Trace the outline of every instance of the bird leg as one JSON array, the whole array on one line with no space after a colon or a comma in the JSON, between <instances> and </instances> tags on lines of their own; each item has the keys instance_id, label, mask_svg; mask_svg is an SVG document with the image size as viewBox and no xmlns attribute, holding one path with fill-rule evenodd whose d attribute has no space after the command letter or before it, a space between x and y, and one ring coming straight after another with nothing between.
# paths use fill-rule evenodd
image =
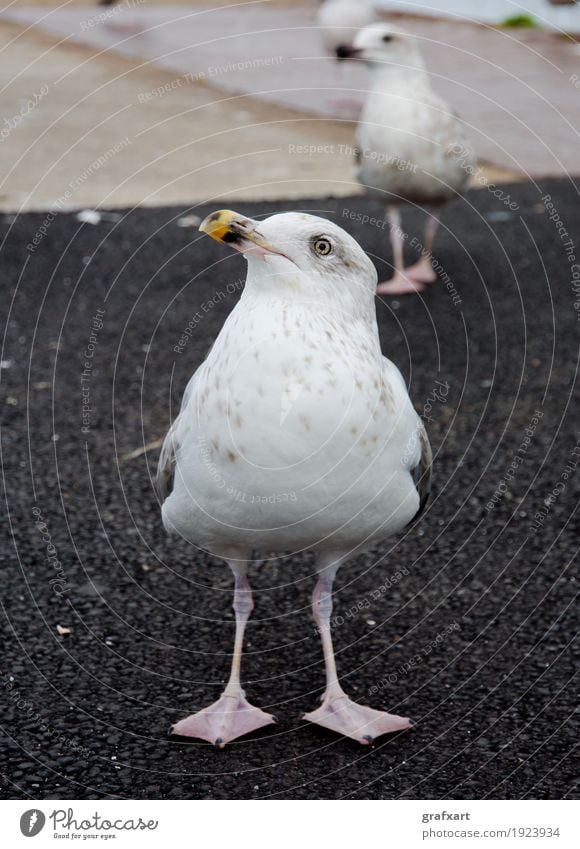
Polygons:
<instances>
[{"instance_id":1,"label":"bird leg","mask_svg":"<svg viewBox=\"0 0 580 849\"><path fill-rule=\"evenodd\" d=\"M372 709L352 701L343 690L338 680L330 627L330 618L332 611L332 587L335 575L341 560L326 560L319 570L319 578L313 594L312 607L314 618L321 636L326 672L326 690L319 708L304 715L304 719L351 738L362 744L368 744L381 735L409 728L412 722L407 718Z\"/></svg>"},{"instance_id":2,"label":"bird leg","mask_svg":"<svg viewBox=\"0 0 580 849\"><path fill-rule=\"evenodd\" d=\"M234 601L233 606L236 618L236 628L233 658L229 681L220 699L208 707L177 722L172 728L172 734L203 739L215 744L219 748L223 748L225 744L243 735L275 722L272 716L253 706L247 701L240 680L240 670L245 628L253 607L252 593L246 574L246 566L238 563L230 562L235 579Z\"/></svg>"},{"instance_id":3,"label":"bird leg","mask_svg":"<svg viewBox=\"0 0 580 849\"><path fill-rule=\"evenodd\" d=\"M439 217L435 214L428 216L425 228L425 237L421 252L421 259L413 265L405 269L405 273L420 283L434 283L437 279L437 275L433 267L432 248L435 237L439 224Z\"/></svg>"},{"instance_id":4,"label":"bird leg","mask_svg":"<svg viewBox=\"0 0 580 849\"><path fill-rule=\"evenodd\" d=\"M404 269L403 248L405 237L401 225L401 216L398 206L391 205L387 206L387 217L390 227L390 237L393 253L393 275L390 280L380 283L377 288L377 294L398 295L421 292L425 287L424 283L408 273L408 269Z\"/></svg>"}]
</instances>

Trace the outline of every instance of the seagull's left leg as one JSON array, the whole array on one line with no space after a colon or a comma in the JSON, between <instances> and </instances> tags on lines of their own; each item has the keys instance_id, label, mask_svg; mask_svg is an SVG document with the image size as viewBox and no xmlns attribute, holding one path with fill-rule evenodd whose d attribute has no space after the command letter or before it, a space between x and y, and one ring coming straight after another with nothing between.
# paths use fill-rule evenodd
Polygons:
<instances>
[{"instance_id":1,"label":"seagull's left leg","mask_svg":"<svg viewBox=\"0 0 580 849\"><path fill-rule=\"evenodd\" d=\"M411 721L407 718L372 709L352 701L343 690L338 679L330 628L330 618L332 611L332 589L334 578L343 558L325 554L320 557L318 570L319 578L313 594L313 615L321 636L326 670L326 687L321 706L316 710L304 715L305 719L365 744L371 743L373 739L387 733L403 730L411 727Z\"/></svg>"},{"instance_id":2,"label":"seagull's left leg","mask_svg":"<svg viewBox=\"0 0 580 849\"><path fill-rule=\"evenodd\" d=\"M434 241L440 222L438 213L430 213L428 216L425 228L424 244L421 251L421 259L413 265L408 267L405 271L412 279L421 283L434 283L437 279L437 275L433 267L432 256L432 250Z\"/></svg>"},{"instance_id":3,"label":"seagull's left leg","mask_svg":"<svg viewBox=\"0 0 580 849\"><path fill-rule=\"evenodd\" d=\"M252 593L247 577L247 564L230 560L229 564L235 576L234 607L236 619L236 628L234 650L230 678L226 688L218 701L196 713L181 720L172 727L172 734L203 739L215 744L219 748L223 748L225 744L243 735L275 722L274 717L249 703L241 686L240 675L241 660L245 628L253 607Z\"/></svg>"}]
</instances>

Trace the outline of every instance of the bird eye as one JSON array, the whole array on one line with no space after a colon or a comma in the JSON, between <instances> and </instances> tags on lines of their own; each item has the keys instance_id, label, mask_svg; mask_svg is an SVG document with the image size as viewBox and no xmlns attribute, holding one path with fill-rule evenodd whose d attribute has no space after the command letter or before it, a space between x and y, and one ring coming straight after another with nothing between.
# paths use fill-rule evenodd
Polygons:
<instances>
[{"instance_id":1,"label":"bird eye","mask_svg":"<svg viewBox=\"0 0 580 849\"><path fill-rule=\"evenodd\" d=\"M332 244L328 239L324 238L316 238L313 243L313 248L315 253L320 256L325 256L331 253L332 249Z\"/></svg>"},{"instance_id":2,"label":"bird eye","mask_svg":"<svg viewBox=\"0 0 580 849\"><path fill-rule=\"evenodd\" d=\"M384 35L382 39L383 42L386 43L391 42L393 38L391 35Z\"/></svg>"}]
</instances>

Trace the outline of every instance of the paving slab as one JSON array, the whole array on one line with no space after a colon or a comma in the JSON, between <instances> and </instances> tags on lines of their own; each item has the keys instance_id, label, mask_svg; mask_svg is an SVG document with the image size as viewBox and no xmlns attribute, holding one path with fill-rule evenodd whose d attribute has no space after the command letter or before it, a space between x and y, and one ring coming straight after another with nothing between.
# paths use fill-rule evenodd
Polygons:
<instances>
[{"instance_id":1,"label":"paving slab","mask_svg":"<svg viewBox=\"0 0 580 849\"><path fill-rule=\"evenodd\" d=\"M282 106L267 105L244 95L230 97L208 86L145 64L71 43L61 44L36 28L25 33L16 25L4 23L0 31L0 73L8 82L0 96L3 114L7 119L0 142L4 169L0 183L0 209L11 210L169 204L229 197L270 198L350 194L358 189L352 178L351 153L335 156L296 151L289 154L289 144L325 149L352 146L354 132L350 123L310 118Z\"/></svg>"},{"instance_id":2,"label":"paving slab","mask_svg":"<svg viewBox=\"0 0 580 849\"><path fill-rule=\"evenodd\" d=\"M37 7L21 7L6 9L4 16L27 26L32 24L73 41L159 67L177 76L191 75L226 95L239 94L318 117L352 119L354 110L346 112L337 104L346 98L361 101L368 87L365 69L354 65L338 70L335 61L322 54L314 22L314 4L281 5L258 2L235 7L209 6L118 6L104 19L102 10L87 16L87 8L68 7L51 11ZM573 173L578 169L576 151L580 121L580 89L578 85L578 47L574 42L539 30L505 30L459 22L404 16L403 24L417 36L435 85L460 114L480 158L504 170L537 176Z\"/></svg>"}]
</instances>

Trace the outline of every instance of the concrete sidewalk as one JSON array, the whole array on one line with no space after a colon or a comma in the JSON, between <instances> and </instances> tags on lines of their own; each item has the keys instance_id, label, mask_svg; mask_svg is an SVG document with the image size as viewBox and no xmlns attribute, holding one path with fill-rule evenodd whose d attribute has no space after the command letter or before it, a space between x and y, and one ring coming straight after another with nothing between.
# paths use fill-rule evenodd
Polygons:
<instances>
[{"instance_id":1,"label":"concrete sidewalk","mask_svg":"<svg viewBox=\"0 0 580 849\"><path fill-rule=\"evenodd\" d=\"M72 44L58 44L55 38L35 29L23 33L20 27L4 23L1 30L0 74L11 81L1 95L5 134L1 140L4 168L0 199L0 208L6 211L91 206L119 207L181 203L239 196L249 199L349 194L356 190L351 179L350 157L314 157L304 154L288 155L289 139L305 145L352 144L352 129L348 124L312 120L282 107L271 107L244 96L229 98L200 83L195 84L155 67Z\"/></svg>"},{"instance_id":2,"label":"concrete sidewalk","mask_svg":"<svg viewBox=\"0 0 580 849\"><path fill-rule=\"evenodd\" d=\"M252 3L233 9L214 3L210 10L190 2L166 6L123 3L109 10L82 2L51 11L39 0L0 12L0 73L9 81L1 95L5 173L0 194L0 208L8 211L104 205L108 207L199 202L222 198L266 199L350 195L359 190L352 179L353 116L367 86L364 68L340 67L321 53L313 23L314 4ZM578 130L580 123L580 88L576 86L577 45L546 32L502 30L408 17L402 23L418 36L436 87L460 114L492 182L576 173Z\"/></svg>"},{"instance_id":3,"label":"concrete sidewalk","mask_svg":"<svg viewBox=\"0 0 580 849\"><path fill-rule=\"evenodd\" d=\"M461 0L421 0L417 3L412 0L376 0L377 5L390 13L404 10L406 14L415 14L423 16L432 16L438 19L447 18L454 20L470 20L493 25L497 25L510 18L524 14L529 16L542 28L555 30L561 32L580 33L580 7L575 3L563 5L553 5L547 0L526 0L525 5L517 0Z\"/></svg>"}]
</instances>

